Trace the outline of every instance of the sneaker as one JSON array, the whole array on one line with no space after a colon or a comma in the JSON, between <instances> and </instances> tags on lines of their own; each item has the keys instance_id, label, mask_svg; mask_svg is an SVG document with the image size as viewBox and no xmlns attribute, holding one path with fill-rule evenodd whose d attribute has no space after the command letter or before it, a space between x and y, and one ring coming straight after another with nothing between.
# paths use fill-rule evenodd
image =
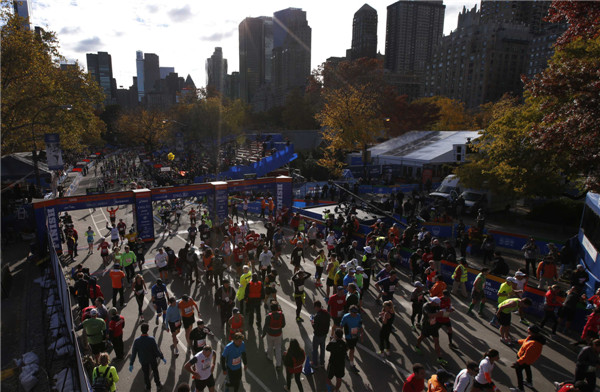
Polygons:
<instances>
[{"instance_id":1,"label":"sneaker","mask_svg":"<svg viewBox=\"0 0 600 392\"><path fill-rule=\"evenodd\" d=\"M421 328L421 322L417 322L415 325L418 327L416 328Z\"/></svg>"},{"instance_id":2,"label":"sneaker","mask_svg":"<svg viewBox=\"0 0 600 392\"><path fill-rule=\"evenodd\" d=\"M386 356L390 356L391 355L391 351L389 349L385 349L387 350L384 350Z\"/></svg>"},{"instance_id":3,"label":"sneaker","mask_svg":"<svg viewBox=\"0 0 600 392\"><path fill-rule=\"evenodd\" d=\"M532 382L530 381L523 381L523 385L530 388L533 388Z\"/></svg>"},{"instance_id":4,"label":"sneaker","mask_svg":"<svg viewBox=\"0 0 600 392\"><path fill-rule=\"evenodd\" d=\"M524 319L520 319L520 322L525 325L528 326L530 325L530 322L528 320Z\"/></svg>"},{"instance_id":5,"label":"sneaker","mask_svg":"<svg viewBox=\"0 0 600 392\"><path fill-rule=\"evenodd\" d=\"M356 373L359 373L360 372L358 368L354 365L352 365L351 368L352 371Z\"/></svg>"},{"instance_id":6,"label":"sneaker","mask_svg":"<svg viewBox=\"0 0 600 392\"><path fill-rule=\"evenodd\" d=\"M474 313L472 309L470 309L465 313L470 316L474 316Z\"/></svg>"},{"instance_id":7,"label":"sneaker","mask_svg":"<svg viewBox=\"0 0 600 392\"><path fill-rule=\"evenodd\" d=\"M415 325L411 325L411 330L415 332L416 332L416 328Z\"/></svg>"},{"instance_id":8,"label":"sneaker","mask_svg":"<svg viewBox=\"0 0 600 392\"><path fill-rule=\"evenodd\" d=\"M422 352L421 348L416 346L415 347L415 351L417 354L421 354Z\"/></svg>"},{"instance_id":9,"label":"sneaker","mask_svg":"<svg viewBox=\"0 0 600 392\"><path fill-rule=\"evenodd\" d=\"M377 350L377 354L381 357L384 357L385 355L383 351L379 350L378 352Z\"/></svg>"},{"instance_id":10,"label":"sneaker","mask_svg":"<svg viewBox=\"0 0 600 392\"><path fill-rule=\"evenodd\" d=\"M459 349L458 348L458 346L453 343L449 343L449 347L453 350Z\"/></svg>"},{"instance_id":11,"label":"sneaker","mask_svg":"<svg viewBox=\"0 0 600 392\"><path fill-rule=\"evenodd\" d=\"M449 363L448 362L442 358L438 358L437 361L440 365L445 366Z\"/></svg>"},{"instance_id":12,"label":"sneaker","mask_svg":"<svg viewBox=\"0 0 600 392\"><path fill-rule=\"evenodd\" d=\"M179 355L179 351L176 345L174 352L175 357L178 357Z\"/></svg>"},{"instance_id":13,"label":"sneaker","mask_svg":"<svg viewBox=\"0 0 600 392\"><path fill-rule=\"evenodd\" d=\"M140 319L143 323L144 319L144 316L142 315L140 315Z\"/></svg>"},{"instance_id":14,"label":"sneaker","mask_svg":"<svg viewBox=\"0 0 600 392\"><path fill-rule=\"evenodd\" d=\"M296 320L298 322L303 322L304 321L303 318L299 317L297 317Z\"/></svg>"},{"instance_id":15,"label":"sneaker","mask_svg":"<svg viewBox=\"0 0 600 392\"><path fill-rule=\"evenodd\" d=\"M559 382L554 382L553 384L557 392L562 386L563 385Z\"/></svg>"}]
</instances>

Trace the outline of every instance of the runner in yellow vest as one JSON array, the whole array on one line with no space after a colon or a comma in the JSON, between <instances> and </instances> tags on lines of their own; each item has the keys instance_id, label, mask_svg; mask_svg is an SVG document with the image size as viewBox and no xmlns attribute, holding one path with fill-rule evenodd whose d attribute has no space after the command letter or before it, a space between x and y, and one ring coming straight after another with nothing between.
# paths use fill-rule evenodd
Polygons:
<instances>
[{"instance_id":1,"label":"runner in yellow vest","mask_svg":"<svg viewBox=\"0 0 600 392\"><path fill-rule=\"evenodd\" d=\"M459 263L455 269L452 277L453 281L452 294L455 295L460 291L461 295L465 298L467 297L466 284L468 278L467 263L466 258L462 257L459 259Z\"/></svg>"},{"instance_id":2,"label":"runner in yellow vest","mask_svg":"<svg viewBox=\"0 0 600 392\"><path fill-rule=\"evenodd\" d=\"M236 299L240 302L239 308L241 313L244 314L244 306L245 302L244 300L246 288L247 285L250 281L252 277L252 271L250 271L250 267L247 265L243 265L243 272L240 278L240 286L236 294Z\"/></svg>"}]
</instances>

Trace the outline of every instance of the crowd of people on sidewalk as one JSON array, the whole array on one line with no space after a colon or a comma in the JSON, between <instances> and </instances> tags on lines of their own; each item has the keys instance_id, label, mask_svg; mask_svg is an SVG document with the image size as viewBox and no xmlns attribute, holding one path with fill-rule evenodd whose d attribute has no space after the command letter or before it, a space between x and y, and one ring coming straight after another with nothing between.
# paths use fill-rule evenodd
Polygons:
<instances>
[{"instance_id":1,"label":"crowd of people on sidewalk","mask_svg":"<svg viewBox=\"0 0 600 392\"><path fill-rule=\"evenodd\" d=\"M427 380L425 366L417 363L403 385L403 391L496 391L492 372L499 361L499 352L491 346L479 362L473 357L456 377L445 369L448 364L440 343L440 330L445 332L450 350L460 350L453 342L453 302L462 300L467 307L466 317L489 316L503 344L518 347L517 359L512 365L516 374L516 392L532 386L531 366L538 360L548 339L543 327L551 326L551 340L557 332L573 334L571 322L577 308L583 304L594 308L576 342L585 345L578 356L573 380L559 386L560 390L594 391L600 350L600 294L588 299L583 292L588 275L582 265L571 273L570 287L563 302L551 262L559 255L552 250L541 258L539 250L523 247L525 264L512 275L498 250L490 257L491 269L486 265L478 273L468 294L466 288L469 267L465 252L413 225L403 230L396 224L389 226L379 220L373 224L362 248L353 237L361 224L353 207L336 217L327 212L322 226L296 213L289 220L266 202L258 219L263 221L265 233L259 234L248 222L247 200L240 200L239 207L230 206L230 217L219 225L213 224L206 206L197 203L186 213L182 201L159 211L165 233L171 234L170 222L174 218L179 225L189 220L187 243L177 251L167 246L160 248L154 256L155 267L145 266L147 254L144 243L116 223L118 210L111 211L111 246L103 237L99 247L103 261L114 263L110 271L111 287L100 287L93 275L81 264L73 269L73 288L87 342L96 362L92 377L94 384L110 384L109 390L115 391L119 379L115 368L110 366L107 348L113 347L116 361L126 358L122 332L126 321L120 313L132 296L136 299L142 334L132 344L129 371L139 360L146 390L151 389L151 374L158 389L162 389L157 359L166 360L154 338L148 335L150 320L144 319L144 300L149 301L155 311L154 323L172 336L172 355L179 356L180 349L190 357L183 368L191 374L196 390L216 390L215 368L219 354L222 373L233 391L239 391L242 374L254 352L247 352L245 342L248 335L260 336L266 340L266 354L278 370L285 368L287 377L284 389L289 390L293 379L299 391L303 390L300 376L308 355L297 339L290 339L285 351L282 346L286 323L278 298L281 294L292 295L296 306L295 322L302 323L307 291L315 297L310 311L313 334L309 358L313 370L325 369L327 390L339 392L346 368L355 373L360 372L354 361L355 350L362 345L364 338L363 313L376 308L379 327L377 355L386 360L394 354L389 335L398 327L395 296L404 282L412 284L410 326L417 336L411 341L418 356L425 342L432 341L439 370ZM221 315L219 325L208 326L202 319L197 302L188 293L175 297L168 285L177 278L189 289L194 281L206 289L204 300L211 299ZM544 317L538 325L529 322L524 312L532 300L523 295L530 275L529 265L535 266L540 288L546 289ZM490 313L486 312L489 273L505 279L497 293L498 303ZM511 314L519 313L520 322L528 326L528 335L516 340L511 332ZM458 263L449 282L442 275L442 260ZM279 283L289 255L292 276L285 286ZM142 274L146 268L157 268L159 278L147 283ZM404 248L410 248L409 271L401 274ZM112 307L107 310L104 292L112 292ZM214 352L219 338L227 342L222 352ZM315 264L315 275L306 271L306 262ZM309 280L315 280L313 292L305 286ZM185 332L185 342L178 340L182 327Z\"/></svg>"}]
</instances>

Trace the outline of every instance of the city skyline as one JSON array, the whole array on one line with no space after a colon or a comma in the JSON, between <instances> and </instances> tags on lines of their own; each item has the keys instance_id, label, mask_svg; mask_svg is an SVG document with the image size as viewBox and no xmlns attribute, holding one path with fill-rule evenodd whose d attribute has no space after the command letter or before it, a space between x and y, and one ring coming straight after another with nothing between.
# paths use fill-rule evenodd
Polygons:
<instances>
[{"instance_id":1,"label":"city skyline","mask_svg":"<svg viewBox=\"0 0 600 392\"><path fill-rule=\"evenodd\" d=\"M194 2L181 3L175 6L152 2L100 0L96 2L79 2L75 0L58 0L51 3L34 0L31 5L31 24L56 32L61 47L60 51L70 63L76 60L86 69L86 53L107 52L112 55L113 73L118 85L127 88L131 85L136 74L136 50L160 56L160 65L173 67L179 75L185 77L189 74L202 87L206 78L205 61L214 51L215 47L223 47L223 57L228 60L229 72L239 71L238 34L239 23L247 17L272 16L274 12L291 7L301 8L307 12L308 23L313 28L311 71L324 62L328 57L345 55L347 49L351 48L353 14L366 3L377 10L380 20L378 28L378 51L384 54L387 7L395 1L347 1L342 9L338 3L307 1L296 3L284 3L272 1L261 1L256 4L236 1L234 7L221 4L202 5ZM444 28L445 35L456 28L457 17L463 6L472 7L479 1L444 1L446 8Z\"/></svg>"}]
</instances>

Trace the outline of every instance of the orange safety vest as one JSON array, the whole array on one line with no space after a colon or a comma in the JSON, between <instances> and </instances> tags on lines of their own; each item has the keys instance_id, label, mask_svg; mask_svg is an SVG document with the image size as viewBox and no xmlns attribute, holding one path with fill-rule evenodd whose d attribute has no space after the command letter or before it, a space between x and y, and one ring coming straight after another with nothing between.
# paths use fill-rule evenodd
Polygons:
<instances>
[{"instance_id":1,"label":"orange safety vest","mask_svg":"<svg viewBox=\"0 0 600 392\"><path fill-rule=\"evenodd\" d=\"M248 297L251 298L260 298L261 294L262 284L263 283L259 281L257 282L253 282L251 281L248 283L249 287L249 292Z\"/></svg>"}]
</instances>

